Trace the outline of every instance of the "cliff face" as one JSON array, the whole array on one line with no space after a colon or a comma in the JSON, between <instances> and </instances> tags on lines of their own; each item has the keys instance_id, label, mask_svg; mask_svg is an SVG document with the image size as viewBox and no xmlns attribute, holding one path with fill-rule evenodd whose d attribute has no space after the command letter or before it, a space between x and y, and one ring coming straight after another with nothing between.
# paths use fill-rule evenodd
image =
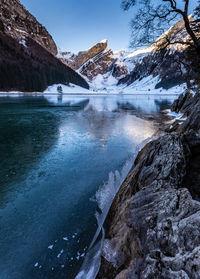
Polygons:
<instances>
[{"instance_id":1,"label":"cliff face","mask_svg":"<svg viewBox=\"0 0 200 279\"><path fill-rule=\"evenodd\" d=\"M0 29L6 34L19 41L26 40L27 38L31 38L46 49L55 56L57 53L57 47L51 36L47 31L46 28L39 23L34 16L32 16L18 0L0 0Z\"/></svg>"},{"instance_id":2,"label":"cliff face","mask_svg":"<svg viewBox=\"0 0 200 279\"><path fill-rule=\"evenodd\" d=\"M73 54L66 59L65 56L66 53L60 53L61 57L61 60L75 70L78 70L84 64L89 60L100 54L107 49L107 42L106 40L96 44L86 51L79 52L77 55Z\"/></svg>"},{"instance_id":3,"label":"cliff face","mask_svg":"<svg viewBox=\"0 0 200 279\"><path fill-rule=\"evenodd\" d=\"M119 80L118 85L126 85L128 86L132 84L136 81L146 77L152 76L152 78L158 77L160 80L159 84L156 85L156 89L162 87L167 89L185 82L183 72L187 73L183 66L181 66L181 61L186 62L186 52L181 53L177 51L172 52L168 49L166 50L153 51L150 53L145 54L143 58L138 62L136 59L135 64L133 57L131 62L134 63L133 68L128 75Z\"/></svg>"},{"instance_id":4,"label":"cliff face","mask_svg":"<svg viewBox=\"0 0 200 279\"><path fill-rule=\"evenodd\" d=\"M117 63L119 59L119 55L114 54L112 50L108 46L108 40L104 40L88 49L90 50L80 52L76 55L68 52L62 52L58 55L62 62L71 67L72 69L77 70L84 76L86 76L90 81L95 78L99 75L103 76L109 73L113 73L113 77L120 77L128 73L127 69L125 65L122 67Z\"/></svg>"},{"instance_id":5,"label":"cliff face","mask_svg":"<svg viewBox=\"0 0 200 279\"><path fill-rule=\"evenodd\" d=\"M169 128L168 134L148 143L141 151L135 161L135 167L123 184L116 197L110 210L107 220L107 228L106 237L102 250L102 264L97 278L106 279L128 279L132 278L141 279L150 279L154 278L173 279L187 278L195 279L200 278L200 240L199 236L200 220L200 143L200 94L198 93L193 97L189 94L180 96L179 100L175 102L172 108L177 111L181 110L187 118L182 124L176 125L176 123Z\"/></svg>"},{"instance_id":6,"label":"cliff face","mask_svg":"<svg viewBox=\"0 0 200 279\"><path fill-rule=\"evenodd\" d=\"M77 73L65 65L55 57L57 50L55 43L45 28L22 6L18 0L0 0L0 12L1 16L0 21L0 73L1 77L0 82L0 91L6 90L35 91L41 91L45 90L47 86L57 83L73 83L86 88L89 88L87 82Z\"/></svg>"}]
</instances>

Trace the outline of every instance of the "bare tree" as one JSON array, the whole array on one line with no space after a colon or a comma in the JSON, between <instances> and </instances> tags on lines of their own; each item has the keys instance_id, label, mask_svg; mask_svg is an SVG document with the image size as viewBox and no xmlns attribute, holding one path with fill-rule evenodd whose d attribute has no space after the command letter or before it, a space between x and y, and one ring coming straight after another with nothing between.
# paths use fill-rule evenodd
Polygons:
<instances>
[{"instance_id":1,"label":"bare tree","mask_svg":"<svg viewBox=\"0 0 200 279\"><path fill-rule=\"evenodd\" d=\"M180 8L177 0L122 0L122 9L127 10L137 5L138 9L134 19L131 23L132 31L132 46L143 46L152 43L172 25L177 20L182 20L183 25L185 33L190 37L186 40L183 39L184 35L177 27L177 32L172 32L170 36L167 35L163 37L165 44L174 44L178 43L180 44L189 45L195 48L200 56L200 42L198 38L194 29L195 23L194 18L189 15L189 5L191 0L182 0L182 7ZM181 34L177 34L178 31Z\"/></svg>"}]
</instances>

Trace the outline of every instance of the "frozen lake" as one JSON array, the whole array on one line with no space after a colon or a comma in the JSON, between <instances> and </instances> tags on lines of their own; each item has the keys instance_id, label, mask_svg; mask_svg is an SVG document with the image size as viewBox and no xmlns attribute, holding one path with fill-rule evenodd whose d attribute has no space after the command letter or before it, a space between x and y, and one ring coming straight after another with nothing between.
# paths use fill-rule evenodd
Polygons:
<instances>
[{"instance_id":1,"label":"frozen lake","mask_svg":"<svg viewBox=\"0 0 200 279\"><path fill-rule=\"evenodd\" d=\"M134 161L138 146L145 140L153 135L155 131L154 123L138 117L138 113L143 114L159 114L161 110L168 108L176 96L131 95L95 96L56 95L36 96L9 96L5 94L0 97L0 251L0 279L74 279L82 264L88 249L98 228L95 214L102 211L106 204L111 202L112 195L118 186L128 173Z\"/></svg>"}]
</instances>

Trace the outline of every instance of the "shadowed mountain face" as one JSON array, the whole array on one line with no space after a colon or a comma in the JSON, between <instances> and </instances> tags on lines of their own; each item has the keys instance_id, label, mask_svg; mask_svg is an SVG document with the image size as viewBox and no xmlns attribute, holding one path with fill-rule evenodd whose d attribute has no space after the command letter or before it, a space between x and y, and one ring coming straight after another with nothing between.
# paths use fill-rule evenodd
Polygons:
<instances>
[{"instance_id":1,"label":"shadowed mountain face","mask_svg":"<svg viewBox=\"0 0 200 279\"><path fill-rule=\"evenodd\" d=\"M160 81L156 86L156 88L161 88L168 89L172 87L180 84L187 81L189 75L191 79L196 77L196 72L200 71L197 61L198 58L194 48L185 42L190 42L192 45L192 41L185 28L185 24L183 18L173 26L166 32L161 35L153 44L138 55L134 55L134 52L126 61L129 63L135 63L128 75L119 80L119 84L125 84L129 85L135 82L135 81L151 75L153 77L159 77ZM200 27L199 23L195 21L193 16L189 15L189 20L193 30L198 38L200 37Z\"/></svg>"},{"instance_id":2,"label":"shadowed mountain face","mask_svg":"<svg viewBox=\"0 0 200 279\"><path fill-rule=\"evenodd\" d=\"M78 74L55 57L57 50L55 43L45 28L22 6L18 0L0 0L0 69L0 77L1 75L0 88L1 91L8 90L33 91L43 91L48 86L57 83L72 83L81 86L85 88L89 88L87 82Z\"/></svg>"},{"instance_id":3,"label":"shadowed mountain face","mask_svg":"<svg viewBox=\"0 0 200 279\"><path fill-rule=\"evenodd\" d=\"M47 50L54 55L58 54L57 53L57 47L53 39L44 26L43 26L37 21L35 17L30 14L20 2L19 0L0 0L0 13L1 25L4 29L4 32L8 35L14 38L18 41L22 40L26 40L26 38L30 37L42 46Z\"/></svg>"}]
</instances>

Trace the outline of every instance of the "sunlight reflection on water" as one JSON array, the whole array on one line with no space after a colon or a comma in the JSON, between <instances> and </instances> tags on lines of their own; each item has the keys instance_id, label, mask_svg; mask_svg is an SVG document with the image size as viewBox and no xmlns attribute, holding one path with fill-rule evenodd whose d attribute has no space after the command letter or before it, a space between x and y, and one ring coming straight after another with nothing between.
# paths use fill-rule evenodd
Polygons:
<instances>
[{"instance_id":1,"label":"sunlight reflection on water","mask_svg":"<svg viewBox=\"0 0 200 279\"><path fill-rule=\"evenodd\" d=\"M81 266L87 250L98 228L97 221L95 217L98 205L95 194L110 181L111 173L119 177L117 185L121 182L118 174L124 173L123 178L126 173L123 169L129 159L132 165L136 150L136 146L154 133L155 129L153 123L134 116L134 112L140 110L141 114L150 113L159 113L160 109L167 108L175 96L150 96L63 96L62 104L84 104L78 111L68 110L64 107L51 107L58 104L57 96L17 97L0 97L0 151L1 155L0 170L1 185L0 192L0 213L1 219L0 241L1 245L0 278L19 279L51 279L64 278L73 279Z\"/></svg>"}]
</instances>

